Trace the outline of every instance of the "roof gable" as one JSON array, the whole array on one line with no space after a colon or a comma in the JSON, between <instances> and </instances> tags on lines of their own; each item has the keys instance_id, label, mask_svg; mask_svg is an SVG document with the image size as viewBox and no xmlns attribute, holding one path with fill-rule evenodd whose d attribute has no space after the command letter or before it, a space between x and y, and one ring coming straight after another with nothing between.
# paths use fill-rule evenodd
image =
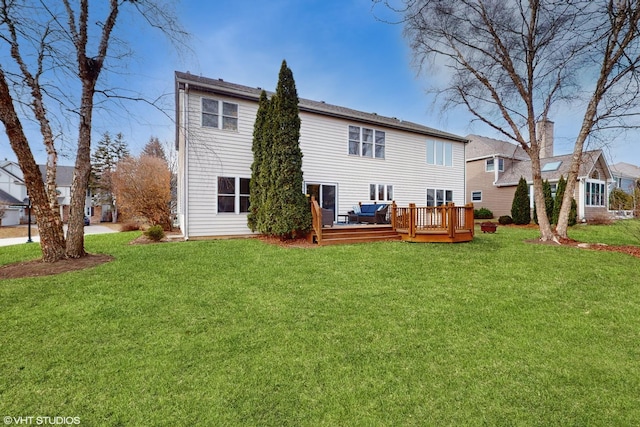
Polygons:
<instances>
[{"instance_id":1,"label":"roof gable","mask_svg":"<svg viewBox=\"0 0 640 427\"><path fill-rule=\"evenodd\" d=\"M478 135L470 134L465 137L470 141L466 148L466 157L467 161L471 161L476 160L495 157L511 158L519 160L530 160L527 154L521 146L505 141L486 137Z\"/></svg>"}]
</instances>

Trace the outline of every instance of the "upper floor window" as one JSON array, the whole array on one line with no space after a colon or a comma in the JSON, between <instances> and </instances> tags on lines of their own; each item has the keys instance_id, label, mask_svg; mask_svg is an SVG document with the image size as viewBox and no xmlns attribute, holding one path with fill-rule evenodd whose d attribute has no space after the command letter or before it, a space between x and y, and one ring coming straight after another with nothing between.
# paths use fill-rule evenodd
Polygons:
<instances>
[{"instance_id":1,"label":"upper floor window","mask_svg":"<svg viewBox=\"0 0 640 427\"><path fill-rule=\"evenodd\" d=\"M433 165L452 166L452 150L453 146L452 143L445 142L441 141L429 140L427 142L427 164Z\"/></svg>"},{"instance_id":2,"label":"upper floor window","mask_svg":"<svg viewBox=\"0 0 640 427\"><path fill-rule=\"evenodd\" d=\"M385 132L368 128L356 126L349 126L349 154L365 157L376 158L385 158Z\"/></svg>"},{"instance_id":3,"label":"upper floor window","mask_svg":"<svg viewBox=\"0 0 640 427\"><path fill-rule=\"evenodd\" d=\"M486 172L491 172L495 171L496 160L497 160L498 167L498 171L503 172L504 170L504 159L500 158L496 158L498 159L488 159L486 161Z\"/></svg>"},{"instance_id":4,"label":"upper floor window","mask_svg":"<svg viewBox=\"0 0 640 427\"><path fill-rule=\"evenodd\" d=\"M209 98L202 98L202 127L210 127L227 130L238 130L238 104L231 103Z\"/></svg>"}]
</instances>

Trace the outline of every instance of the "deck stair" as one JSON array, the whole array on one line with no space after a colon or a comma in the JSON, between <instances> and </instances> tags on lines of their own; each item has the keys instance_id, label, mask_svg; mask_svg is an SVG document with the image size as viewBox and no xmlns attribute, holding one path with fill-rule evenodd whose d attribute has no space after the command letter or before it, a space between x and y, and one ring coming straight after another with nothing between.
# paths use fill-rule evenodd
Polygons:
<instances>
[{"instance_id":1,"label":"deck stair","mask_svg":"<svg viewBox=\"0 0 640 427\"><path fill-rule=\"evenodd\" d=\"M401 236L392 229L390 225L336 225L332 227L324 227L322 230L322 238L319 243L317 237L313 232L312 241L319 244L320 246L340 244L365 243L380 241L388 241L401 240Z\"/></svg>"}]
</instances>

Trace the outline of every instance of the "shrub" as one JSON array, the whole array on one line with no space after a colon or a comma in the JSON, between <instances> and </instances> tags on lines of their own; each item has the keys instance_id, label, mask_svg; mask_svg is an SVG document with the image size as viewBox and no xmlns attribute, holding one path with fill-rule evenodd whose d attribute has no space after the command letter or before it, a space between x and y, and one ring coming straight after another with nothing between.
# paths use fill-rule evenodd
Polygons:
<instances>
[{"instance_id":1,"label":"shrub","mask_svg":"<svg viewBox=\"0 0 640 427\"><path fill-rule=\"evenodd\" d=\"M572 198L571 206L568 221L568 226L573 226L577 224L577 205L576 200Z\"/></svg>"},{"instance_id":2,"label":"shrub","mask_svg":"<svg viewBox=\"0 0 640 427\"><path fill-rule=\"evenodd\" d=\"M521 177L515 192L512 204L511 215L514 223L518 225L525 225L530 223L531 221L530 202L528 185L525 179Z\"/></svg>"},{"instance_id":3,"label":"shrub","mask_svg":"<svg viewBox=\"0 0 640 427\"><path fill-rule=\"evenodd\" d=\"M513 223L513 219L510 216L506 215L502 215L504 216L500 216L498 220L499 224L504 225L511 224Z\"/></svg>"},{"instance_id":4,"label":"shrub","mask_svg":"<svg viewBox=\"0 0 640 427\"><path fill-rule=\"evenodd\" d=\"M133 221L131 221L121 224L120 229L121 232L136 231L140 229L138 223Z\"/></svg>"},{"instance_id":5,"label":"shrub","mask_svg":"<svg viewBox=\"0 0 640 427\"><path fill-rule=\"evenodd\" d=\"M482 207L482 208L475 210L474 211L474 218L477 219L491 219L494 217L492 211L486 208Z\"/></svg>"},{"instance_id":6,"label":"shrub","mask_svg":"<svg viewBox=\"0 0 640 427\"><path fill-rule=\"evenodd\" d=\"M162 240L165 236L165 233L162 226L158 225L154 225L156 226L152 226L146 231L144 233L148 238L154 241L158 241Z\"/></svg>"}]
</instances>

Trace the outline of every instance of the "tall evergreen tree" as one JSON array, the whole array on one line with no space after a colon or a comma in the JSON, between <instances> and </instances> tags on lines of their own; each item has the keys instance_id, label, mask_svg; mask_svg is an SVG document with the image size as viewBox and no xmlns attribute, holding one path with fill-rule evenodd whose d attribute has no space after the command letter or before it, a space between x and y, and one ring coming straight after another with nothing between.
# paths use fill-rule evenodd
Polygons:
<instances>
[{"instance_id":1,"label":"tall evergreen tree","mask_svg":"<svg viewBox=\"0 0 640 427\"><path fill-rule=\"evenodd\" d=\"M562 174L557 185L555 198L553 212L551 216L551 220L552 224L557 224L561 206L565 191L566 186L566 182Z\"/></svg>"},{"instance_id":2,"label":"tall evergreen tree","mask_svg":"<svg viewBox=\"0 0 640 427\"><path fill-rule=\"evenodd\" d=\"M157 137L150 137L150 139L143 149L141 154L159 158L167 162L167 158L164 149L162 145Z\"/></svg>"},{"instance_id":3,"label":"tall evergreen tree","mask_svg":"<svg viewBox=\"0 0 640 427\"><path fill-rule=\"evenodd\" d=\"M300 123L297 92L292 72L288 67L286 61L283 60L275 95L271 101L270 126L266 126L272 133L271 156L269 170L271 178L265 201L265 213L269 226L265 227L266 233L284 238L293 238L307 232L311 227L311 213L308 201L303 192L302 153L299 145L300 129Z\"/></svg>"},{"instance_id":4,"label":"tall evergreen tree","mask_svg":"<svg viewBox=\"0 0 640 427\"><path fill-rule=\"evenodd\" d=\"M269 177L268 170L270 154L268 150L271 146L270 135L268 129L270 117L270 103L265 90L263 90L260 97L258 109L254 126L252 150L253 152L252 174L250 184L250 206L247 220L249 228L253 231L259 230L259 225L265 222L262 217L263 209L265 203L266 189L269 183Z\"/></svg>"},{"instance_id":5,"label":"tall evergreen tree","mask_svg":"<svg viewBox=\"0 0 640 427\"><path fill-rule=\"evenodd\" d=\"M128 147L121 133L117 134L114 140L108 132L104 132L102 139L97 144L96 148L92 157L91 168L92 166L91 183L91 188L94 195L94 201L99 204L106 204L111 205L113 211L112 174L118 162L129 155Z\"/></svg>"},{"instance_id":6,"label":"tall evergreen tree","mask_svg":"<svg viewBox=\"0 0 640 427\"><path fill-rule=\"evenodd\" d=\"M529 190L526 180L522 177L521 177L515 192L512 204L511 214L514 224L524 225L531 223L531 214Z\"/></svg>"}]
</instances>

